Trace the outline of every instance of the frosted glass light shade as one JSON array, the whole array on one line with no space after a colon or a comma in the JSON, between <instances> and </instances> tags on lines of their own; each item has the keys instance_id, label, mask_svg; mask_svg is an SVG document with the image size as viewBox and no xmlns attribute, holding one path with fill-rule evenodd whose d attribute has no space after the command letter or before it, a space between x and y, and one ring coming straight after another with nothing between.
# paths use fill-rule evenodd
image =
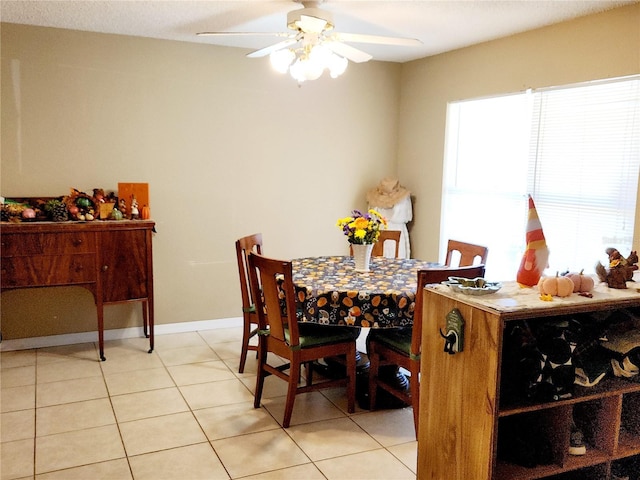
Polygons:
<instances>
[{"instance_id":1,"label":"frosted glass light shade","mask_svg":"<svg viewBox=\"0 0 640 480\"><path fill-rule=\"evenodd\" d=\"M348 65L348 60L335 54L332 54L328 66L331 78L336 78L341 75L345 72Z\"/></svg>"},{"instance_id":2,"label":"frosted glass light shade","mask_svg":"<svg viewBox=\"0 0 640 480\"><path fill-rule=\"evenodd\" d=\"M284 49L270 53L270 61L273 68L280 73L286 73L289 68L291 64L295 59L295 53L290 49Z\"/></svg>"},{"instance_id":3,"label":"frosted glass light shade","mask_svg":"<svg viewBox=\"0 0 640 480\"><path fill-rule=\"evenodd\" d=\"M324 68L323 66L309 59L305 59L299 58L290 68L290 73L293 78L299 82L303 82L309 80L316 80L322 75Z\"/></svg>"}]
</instances>

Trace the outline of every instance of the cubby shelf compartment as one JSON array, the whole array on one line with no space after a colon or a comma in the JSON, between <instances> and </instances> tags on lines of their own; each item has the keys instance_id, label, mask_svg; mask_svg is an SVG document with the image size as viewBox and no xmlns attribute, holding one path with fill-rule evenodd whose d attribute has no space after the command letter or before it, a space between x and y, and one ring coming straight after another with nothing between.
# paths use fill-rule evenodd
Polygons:
<instances>
[{"instance_id":1,"label":"cubby shelf compartment","mask_svg":"<svg viewBox=\"0 0 640 480\"><path fill-rule=\"evenodd\" d=\"M521 466L502 462L498 462L496 466L495 478L500 480L504 479L519 480L531 480L547 478L567 472L572 472L599 465L604 466L609 458L605 453L596 450L592 450L587 454L583 456L576 456L571 458L562 466L554 464L550 465L542 465L531 468Z\"/></svg>"},{"instance_id":2,"label":"cubby shelf compartment","mask_svg":"<svg viewBox=\"0 0 640 480\"><path fill-rule=\"evenodd\" d=\"M640 455L636 455L613 461L611 467L611 473L614 474L615 473L619 478L623 478L628 475L631 478L638 478L637 475L640 470Z\"/></svg>"},{"instance_id":3,"label":"cubby shelf compartment","mask_svg":"<svg viewBox=\"0 0 640 480\"><path fill-rule=\"evenodd\" d=\"M618 440L617 456L620 458L632 456L636 455L640 455L640 384L636 384L638 390L623 395L620 428L620 432Z\"/></svg>"},{"instance_id":4,"label":"cubby shelf compartment","mask_svg":"<svg viewBox=\"0 0 640 480\"><path fill-rule=\"evenodd\" d=\"M640 454L640 436L630 434L626 432L621 432L619 439L618 448L615 457L618 458L623 458L631 456Z\"/></svg>"}]
</instances>

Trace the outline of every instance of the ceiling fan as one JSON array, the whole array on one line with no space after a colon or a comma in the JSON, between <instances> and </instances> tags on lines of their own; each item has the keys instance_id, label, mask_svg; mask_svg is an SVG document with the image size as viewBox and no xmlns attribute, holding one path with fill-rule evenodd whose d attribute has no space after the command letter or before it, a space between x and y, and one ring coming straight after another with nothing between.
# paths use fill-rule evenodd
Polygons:
<instances>
[{"instance_id":1,"label":"ceiling fan","mask_svg":"<svg viewBox=\"0 0 640 480\"><path fill-rule=\"evenodd\" d=\"M340 33L335 31L332 13L319 8L322 1L293 0L302 4L304 8L291 11L287 14L288 32L200 32L196 35L204 36L265 35L286 38L278 42L247 54L251 58L257 58L269 55L274 68L283 73L289 70L292 76L300 82L318 78L327 68L334 78L344 72L349 61L357 63L367 62L372 59L371 55L344 42L377 44L397 46L410 46L422 44L421 40L406 38L350 33Z\"/></svg>"}]
</instances>

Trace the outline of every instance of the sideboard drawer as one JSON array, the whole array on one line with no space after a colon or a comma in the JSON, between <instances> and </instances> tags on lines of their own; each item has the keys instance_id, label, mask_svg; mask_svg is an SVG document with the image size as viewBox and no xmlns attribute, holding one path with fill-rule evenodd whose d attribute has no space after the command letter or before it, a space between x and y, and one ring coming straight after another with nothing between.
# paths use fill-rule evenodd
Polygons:
<instances>
[{"instance_id":1,"label":"sideboard drawer","mask_svg":"<svg viewBox=\"0 0 640 480\"><path fill-rule=\"evenodd\" d=\"M24 287L67 285L96 283L96 258L94 254L59 255L16 256L11 258L3 258L1 272L1 288L6 289Z\"/></svg>"},{"instance_id":2,"label":"sideboard drawer","mask_svg":"<svg viewBox=\"0 0 640 480\"><path fill-rule=\"evenodd\" d=\"M92 253L96 251L95 233L90 232L66 232L58 233L3 234L0 253L3 258L10 257L45 255L62 255L74 253Z\"/></svg>"}]
</instances>

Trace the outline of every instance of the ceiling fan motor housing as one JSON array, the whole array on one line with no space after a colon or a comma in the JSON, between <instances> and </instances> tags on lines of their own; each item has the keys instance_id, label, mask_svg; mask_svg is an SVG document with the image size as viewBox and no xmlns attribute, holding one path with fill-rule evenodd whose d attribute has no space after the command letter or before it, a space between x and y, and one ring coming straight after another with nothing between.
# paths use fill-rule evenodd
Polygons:
<instances>
[{"instance_id":1,"label":"ceiling fan motor housing","mask_svg":"<svg viewBox=\"0 0 640 480\"><path fill-rule=\"evenodd\" d=\"M321 9L313 7L307 7L291 11L287 15L287 25L289 29L296 31L305 31L303 27L304 23L303 16L314 18L326 22L321 31L327 31L333 29L334 27L333 17L331 13Z\"/></svg>"}]
</instances>

